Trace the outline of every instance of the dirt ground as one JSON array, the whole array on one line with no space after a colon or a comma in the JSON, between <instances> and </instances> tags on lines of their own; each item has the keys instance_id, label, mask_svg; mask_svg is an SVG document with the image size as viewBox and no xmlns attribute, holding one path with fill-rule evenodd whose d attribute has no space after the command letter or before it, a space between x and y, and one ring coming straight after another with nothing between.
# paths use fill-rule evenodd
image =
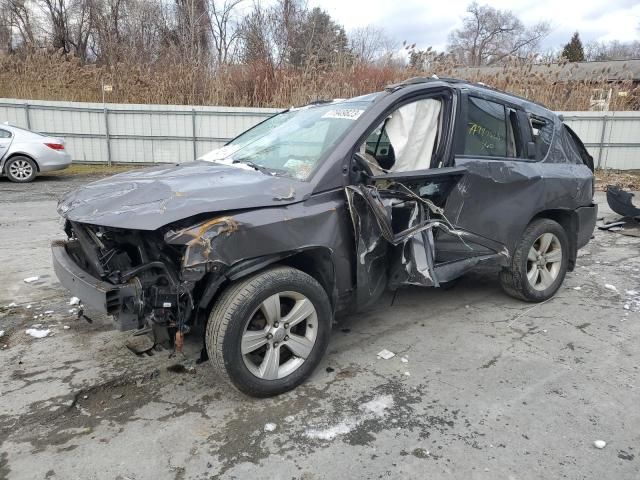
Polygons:
<instances>
[{"instance_id":1,"label":"dirt ground","mask_svg":"<svg viewBox=\"0 0 640 480\"><path fill-rule=\"evenodd\" d=\"M499 479L638 479L640 465L640 238L602 231L579 253L578 266L555 297L543 304L526 304L506 296L501 292L495 274L471 274L450 290L407 288L384 298L369 311L343 318L335 325L327 357L308 382L294 391L273 399L257 400L242 395L215 377L207 364L198 365L194 374L169 372L168 351L138 358L123 346L128 334L113 330L110 319L89 313L92 323L77 319L68 303L71 296L58 285L51 267L49 242L63 236L54 206L59 195L96 177L60 174L20 186L0 178L0 331L0 478L17 479L254 479L421 478ZM24 332L36 323L52 332L46 338L33 338ZM186 347L194 358L201 343L193 334ZM385 348L397 354L385 361L375 355ZM602 193L597 195L603 214L608 212ZM594 447L595 439L608 442L603 450ZM40 276L34 283L24 283L23 278Z\"/></svg>"}]
</instances>

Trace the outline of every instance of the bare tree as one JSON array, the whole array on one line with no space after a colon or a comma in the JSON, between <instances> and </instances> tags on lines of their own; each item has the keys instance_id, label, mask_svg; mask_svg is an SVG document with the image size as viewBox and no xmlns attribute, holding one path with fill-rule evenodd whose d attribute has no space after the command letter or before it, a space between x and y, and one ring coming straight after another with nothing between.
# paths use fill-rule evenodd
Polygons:
<instances>
[{"instance_id":1,"label":"bare tree","mask_svg":"<svg viewBox=\"0 0 640 480\"><path fill-rule=\"evenodd\" d=\"M459 63L471 66L489 65L499 63L510 57L527 58L539 45L540 41L548 35L550 30L548 23L544 22L539 23L530 28L525 28L521 21L510 11L496 9L488 5L481 6L476 2L472 2L467 9L468 14L463 20L463 28L454 30L450 35L448 49L455 57Z\"/></svg>"},{"instance_id":2,"label":"bare tree","mask_svg":"<svg viewBox=\"0 0 640 480\"><path fill-rule=\"evenodd\" d=\"M389 38L384 29L371 25L354 29L348 34L349 42L349 48L356 61L364 63L372 63L379 59L393 55L393 51L399 46L393 40Z\"/></svg>"},{"instance_id":3,"label":"bare tree","mask_svg":"<svg viewBox=\"0 0 640 480\"><path fill-rule=\"evenodd\" d=\"M189 61L201 63L208 60L209 50L209 16L207 0L176 0L176 9L178 46L181 50L181 54L186 57Z\"/></svg>"},{"instance_id":4,"label":"bare tree","mask_svg":"<svg viewBox=\"0 0 640 480\"><path fill-rule=\"evenodd\" d=\"M613 41L609 42L591 42L585 45L585 60L590 61L617 60L624 60L640 58L640 41L634 41L625 43L617 41Z\"/></svg>"},{"instance_id":5,"label":"bare tree","mask_svg":"<svg viewBox=\"0 0 640 480\"><path fill-rule=\"evenodd\" d=\"M230 62L230 58L233 54L240 34L237 18L237 8L243 0L224 0L222 1L210 0L209 4L210 18L210 31L216 60L218 65L226 64Z\"/></svg>"}]
</instances>

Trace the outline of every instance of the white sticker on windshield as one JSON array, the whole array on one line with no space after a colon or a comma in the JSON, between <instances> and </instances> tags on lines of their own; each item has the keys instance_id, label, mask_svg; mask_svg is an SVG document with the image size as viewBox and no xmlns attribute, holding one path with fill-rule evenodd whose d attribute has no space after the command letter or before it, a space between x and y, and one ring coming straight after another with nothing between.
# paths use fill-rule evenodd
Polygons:
<instances>
[{"instance_id":1,"label":"white sticker on windshield","mask_svg":"<svg viewBox=\"0 0 640 480\"><path fill-rule=\"evenodd\" d=\"M228 158L231 155L240 149L240 145L235 145L227 145L209 152L205 154L198 158L198 160L210 161L211 162Z\"/></svg>"},{"instance_id":2,"label":"white sticker on windshield","mask_svg":"<svg viewBox=\"0 0 640 480\"><path fill-rule=\"evenodd\" d=\"M355 120L359 118L364 111L365 110L359 109L334 109L325 113L321 118L331 118L342 119Z\"/></svg>"}]
</instances>

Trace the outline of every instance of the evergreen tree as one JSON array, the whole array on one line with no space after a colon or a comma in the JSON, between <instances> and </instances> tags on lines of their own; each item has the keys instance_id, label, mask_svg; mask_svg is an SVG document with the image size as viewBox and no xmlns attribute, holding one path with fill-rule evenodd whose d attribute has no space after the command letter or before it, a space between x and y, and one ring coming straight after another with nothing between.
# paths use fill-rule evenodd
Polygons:
<instances>
[{"instance_id":1,"label":"evergreen tree","mask_svg":"<svg viewBox=\"0 0 640 480\"><path fill-rule=\"evenodd\" d=\"M562 57L571 62L581 62L585 60L584 51L582 43L579 36L579 32L575 32L572 37L570 41L564 47L562 53Z\"/></svg>"}]
</instances>

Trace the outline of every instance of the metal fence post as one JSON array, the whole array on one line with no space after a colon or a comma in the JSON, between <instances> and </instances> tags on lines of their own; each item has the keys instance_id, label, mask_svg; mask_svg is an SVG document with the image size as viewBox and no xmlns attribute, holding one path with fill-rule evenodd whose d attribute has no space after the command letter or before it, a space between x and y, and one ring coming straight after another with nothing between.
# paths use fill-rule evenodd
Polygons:
<instances>
[{"instance_id":1,"label":"metal fence post","mask_svg":"<svg viewBox=\"0 0 640 480\"><path fill-rule=\"evenodd\" d=\"M27 127L28 130L31 130L31 125L30 110L30 106L28 102L25 102L24 105L25 114Z\"/></svg>"},{"instance_id":2,"label":"metal fence post","mask_svg":"<svg viewBox=\"0 0 640 480\"><path fill-rule=\"evenodd\" d=\"M107 154L108 166L112 166L111 148L110 141L109 123L108 118L108 110L105 103L103 108L104 112L105 134L106 145L107 149Z\"/></svg>"},{"instance_id":3,"label":"metal fence post","mask_svg":"<svg viewBox=\"0 0 640 480\"><path fill-rule=\"evenodd\" d=\"M193 160L195 161L197 158L197 146L196 125L196 112L194 107L192 110L192 132L193 154Z\"/></svg>"},{"instance_id":4,"label":"metal fence post","mask_svg":"<svg viewBox=\"0 0 640 480\"><path fill-rule=\"evenodd\" d=\"M608 116L605 114L602 118L602 128L600 141L599 148L598 159L596 168L599 169L601 168L602 157L604 148L604 143L607 124L607 120Z\"/></svg>"}]
</instances>

